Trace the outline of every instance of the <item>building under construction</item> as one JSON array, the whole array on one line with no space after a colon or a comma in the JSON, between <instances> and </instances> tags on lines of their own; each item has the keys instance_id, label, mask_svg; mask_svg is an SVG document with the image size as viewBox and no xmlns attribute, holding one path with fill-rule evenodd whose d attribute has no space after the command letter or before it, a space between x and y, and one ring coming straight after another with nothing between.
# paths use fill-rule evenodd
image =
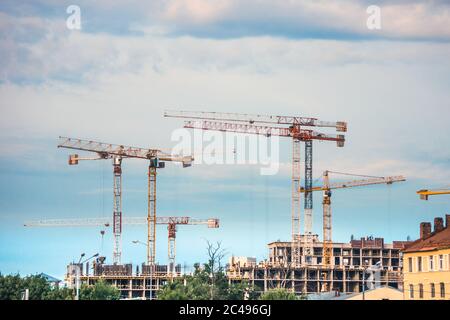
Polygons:
<instances>
[{"instance_id":1,"label":"building under construction","mask_svg":"<svg viewBox=\"0 0 450 320\"><path fill-rule=\"evenodd\" d=\"M258 294L274 288L284 288L293 290L297 295L334 291L342 293L363 292L363 283L368 289L380 285L387 285L395 288L402 289L402 258L400 252L408 242L404 241L395 241L390 244L384 243L384 239L368 237L357 240L352 240L348 243L333 243L331 265L326 267L323 263L323 243L315 236L311 263L294 267L292 263L292 242L269 242L269 256L267 260L257 263L256 258L244 257L231 257L227 269L227 276L230 282L239 282L246 281ZM92 285L101 280L117 287L121 293L121 297L127 299L154 299L162 286L176 278L182 277L185 273L180 264L175 267L175 272L171 272L166 265L156 265L153 273L148 265L143 264L134 268L132 264L118 265L105 265L100 257L91 265L92 274L90 274L90 265L73 263L67 267L66 282L70 287L75 287L78 278L80 283Z\"/></svg>"},{"instance_id":2,"label":"building under construction","mask_svg":"<svg viewBox=\"0 0 450 320\"><path fill-rule=\"evenodd\" d=\"M65 280L69 288L75 288L78 280L79 285L83 284L92 285L101 280L118 288L122 299L155 299L158 292L166 283L182 276L182 268L180 264L176 265L172 273L167 265L153 265L154 272L151 272L151 266L144 264L136 267L133 273L133 264L115 265L109 265L103 264L102 256L93 263L90 274L90 267L89 263L84 264L72 263L68 265Z\"/></svg>"},{"instance_id":3,"label":"building under construction","mask_svg":"<svg viewBox=\"0 0 450 320\"><path fill-rule=\"evenodd\" d=\"M408 242L404 241L395 241L390 244L384 243L384 239L368 237L357 240L352 240L348 243L332 243L332 255L331 264L327 266L323 264L323 243L318 241L318 237L314 236L312 262L308 264L303 263L296 267L294 266L291 252L293 247L291 242L273 242L268 244L269 250L269 259L257 264L255 258L231 257L227 272L228 279L235 282L246 281L258 292L263 292L275 288L282 288L291 289L297 294L307 294L331 291L338 291L342 293L362 292L364 283L369 288L380 285L388 285L395 288L402 289L402 281L401 272L402 264L401 251ZM304 258L303 251L300 256Z\"/></svg>"}]
</instances>

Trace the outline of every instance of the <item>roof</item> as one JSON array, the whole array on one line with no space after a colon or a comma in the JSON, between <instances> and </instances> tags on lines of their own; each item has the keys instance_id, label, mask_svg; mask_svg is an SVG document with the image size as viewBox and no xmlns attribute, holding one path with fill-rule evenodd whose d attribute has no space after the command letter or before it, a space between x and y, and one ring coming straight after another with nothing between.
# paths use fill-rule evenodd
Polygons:
<instances>
[{"instance_id":1,"label":"roof","mask_svg":"<svg viewBox=\"0 0 450 320\"><path fill-rule=\"evenodd\" d=\"M362 296L362 292L349 293L349 294L342 293L339 295L337 297L335 292L323 292L325 293L313 294L308 295L308 300L347 300L360 296ZM399 294L403 295L403 291L400 290L387 285L385 286L381 286L371 289L366 289L365 292L366 295L370 295L371 292L381 291L385 291L386 289L394 294Z\"/></svg>"},{"instance_id":2,"label":"roof","mask_svg":"<svg viewBox=\"0 0 450 320\"><path fill-rule=\"evenodd\" d=\"M413 242L402 251L406 253L410 252L425 251L431 251L435 250L440 249L450 248L450 227L447 227L442 230L437 232L433 232L428 238L424 239L419 239Z\"/></svg>"},{"instance_id":3,"label":"roof","mask_svg":"<svg viewBox=\"0 0 450 320\"><path fill-rule=\"evenodd\" d=\"M386 285L381 286L371 289L365 290L364 294L365 296L365 300L382 300L386 299L393 300L403 300L403 291L393 287ZM362 291L358 293L354 293L347 295L341 295L339 300L362 300L363 295Z\"/></svg>"},{"instance_id":4,"label":"roof","mask_svg":"<svg viewBox=\"0 0 450 320\"><path fill-rule=\"evenodd\" d=\"M58 279L44 273L40 273L42 274L38 274L48 282L60 282L62 281Z\"/></svg>"}]
</instances>

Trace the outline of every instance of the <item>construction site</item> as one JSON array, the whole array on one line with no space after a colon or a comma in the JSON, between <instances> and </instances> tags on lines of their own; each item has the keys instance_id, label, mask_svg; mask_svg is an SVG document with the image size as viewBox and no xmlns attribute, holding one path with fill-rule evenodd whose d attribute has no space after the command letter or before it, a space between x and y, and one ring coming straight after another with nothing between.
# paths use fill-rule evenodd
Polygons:
<instances>
[{"instance_id":1,"label":"construction site","mask_svg":"<svg viewBox=\"0 0 450 320\"><path fill-rule=\"evenodd\" d=\"M347 131L347 123L342 121L333 122L301 117L182 111L166 111L164 117L185 118L184 128L291 138L292 143L291 212L291 230L290 241L268 243L268 258L258 262L254 257L231 257L225 271L229 282L247 282L259 293L275 288L286 288L299 295L326 292L354 293L381 285L402 289L402 250L408 242L400 241L385 243L383 238L364 237L358 240L352 238L348 243L334 242L332 236L332 213L331 206L332 192L336 189L344 189L374 185L389 185L406 180L404 176L374 176L327 170L323 172L321 185L313 185L313 141L334 142L337 147L344 147L345 138L343 133ZM67 265L66 281L70 287L79 287L81 283L91 284L103 280L117 287L123 298L155 299L161 287L167 283L185 275L185 270L176 261L176 228L185 225L204 225L210 228L219 228L219 218L199 219L188 217L164 217L157 214L156 204L157 196L157 171L166 167L164 162L179 162L184 168L192 165L194 156L172 155L156 149L139 148L78 139L61 137L57 147L90 153L95 157L83 157L73 153L69 157L69 165L76 165L83 160L111 160L113 165L113 207L111 219L97 218L52 219L26 222L26 227L73 227L98 226L111 227L114 239L112 264L105 264L105 257L95 255L86 259L83 255L78 262ZM149 161L147 176L148 182L148 217L128 217L122 214L122 161L131 158ZM123 225L147 224L147 240L144 244L147 251L147 261L141 265L121 264ZM155 258L156 246L156 224L168 225L167 265L158 265ZM323 235L313 234L312 218L313 208L313 193L318 191L323 194L321 206ZM313 128L335 129L339 134L316 132ZM301 143L304 143L304 155L301 157ZM342 180L342 176L354 178Z\"/></svg>"},{"instance_id":2,"label":"construction site","mask_svg":"<svg viewBox=\"0 0 450 320\"><path fill-rule=\"evenodd\" d=\"M331 248L332 253L330 266L324 265L323 242L319 242L316 236L313 245L313 253L311 257L312 263L303 263L297 267L292 266L292 242L277 242L269 243L269 256L268 260L257 264L255 259L240 257L231 257L227 274L230 281L246 281L252 284L259 293L276 288L285 288L293 290L297 294L307 294L334 291L341 293L348 293L363 292L363 284L369 289L384 285L402 290L401 263L401 257L400 250L404 248L406 241L395 241L391 244L384 243L384 239L367 237L359 240L352 240L348 243L332 243ZM303 259L303 249L301 247L301 254Z\"/></svg>"}]
</instances>

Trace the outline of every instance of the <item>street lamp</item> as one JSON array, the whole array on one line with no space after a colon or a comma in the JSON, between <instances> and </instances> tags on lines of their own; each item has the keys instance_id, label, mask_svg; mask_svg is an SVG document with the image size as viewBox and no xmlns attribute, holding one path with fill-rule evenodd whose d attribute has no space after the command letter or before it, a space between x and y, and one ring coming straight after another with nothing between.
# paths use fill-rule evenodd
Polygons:
<instances>
[{"instance_id":1,"label":"street lamp","mask_svg":"<svg viewBox=\"0 0 450 320\"><path fill-rule=\"evenodd\" d=\"M369 261L368 260L364 260L365 264L367 264L367 266L364 266L363 264L363 278L362 281L363 279L362 287L363 285L362 291L363 289L362 296L362 300L365 300L365 273L366 273L369 266L368 266Z\"/></svg>"},{"instance_id":2,"label":"street lamp","mask_svg":"<svg viewBox=\"0 0 450 320\"><path fill-rule=\"evenodd\" d=\"M85 252L80 255L80 258L77 265L76 266L76 293L75 300L79 300L80 281L81 270L81 266L88 261L94 258L99 256L99 253L97 253L88 258L83 261L81 261L85 256Z\"/></svg>"},{"instance_id":3,"label":"street lamp","mask_svg":"<svg viewBox=\"0 0 450 320\"><path fill-rule=\"evenodd\" d=\"M81 263L82 258L85 256L85 253L81 253L80 258L78 262L78 264Z\"/></svg>"},{"instance_id":4,"label":"street lamp","mask_svg":"<svg viewBox=\"0 0 450 320\"><path fill-rule=\"evenodd\" d=\"M146 247L149 246L145 243L139 240L133 240L132 243L136 244L140 244L146 246Z\"/></svg>"}]
</instances>

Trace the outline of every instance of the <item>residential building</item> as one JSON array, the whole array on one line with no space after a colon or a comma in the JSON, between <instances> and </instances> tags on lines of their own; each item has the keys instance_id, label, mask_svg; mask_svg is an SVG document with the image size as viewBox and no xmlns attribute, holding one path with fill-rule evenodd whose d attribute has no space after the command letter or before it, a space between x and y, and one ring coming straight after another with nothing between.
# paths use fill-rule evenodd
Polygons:
<instances>
[{"instance_id":1,"label":"residential building","mask_svg":"<svg viewBox=\"0 0 450 320\"><path fill-rule=\"evenodd\" d=\"M445 215L445 226L442 218L438 217L434 219L434 229L432 231L430 222L422 222L420 225L420 238L409 245L403 251L403 258L405 262L405 267L403 272L404 290L404 298L410 300L422 300L429 299L436 300L443 299L450 300L450 214Z\"/></svg>"}]
</instances>

